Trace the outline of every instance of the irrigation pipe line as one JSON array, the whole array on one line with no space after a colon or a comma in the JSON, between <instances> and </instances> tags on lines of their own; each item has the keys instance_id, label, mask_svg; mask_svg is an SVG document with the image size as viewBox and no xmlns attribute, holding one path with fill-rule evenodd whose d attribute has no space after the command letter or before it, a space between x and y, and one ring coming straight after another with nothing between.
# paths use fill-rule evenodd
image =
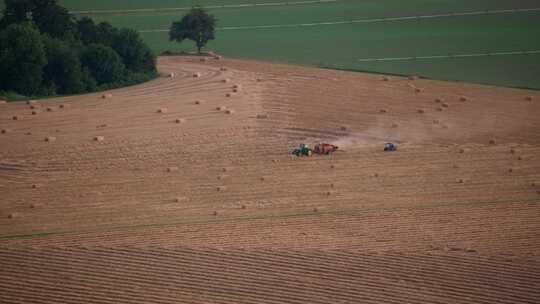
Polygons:
<instances>
[{"instance_id":1,"label":"irrigation pipe line","mask_svg":"<svg viewBox=\"0 0 540 304\"><path fill-rule=\"evenodd\" d=\"M424 59L437 59L460 58L475 57L496 56L523 55L540 54L540 50L532 50L528 51L505 51L485 53L456 54L446 55L419 56L415 57L399 57L377 58L373 58L357 59L357 61L362 62L373 62L396 61L421 60Z\"/></svg>"},{"instance_id":2,"label":"irrigation pipe line","mask_svg":"<svg viewBox=\"0 0 540 304\"><path fill-rule=\"evenodd\" d=\"M281 2L256 3L238 4L223 5L219 5L201 6L207 9L232 8L262 7L265 6L278 6L297 5L316 4L329 3L333 3L341 0L312 0L310 1L303 1ZM76 15L109 14L134 13L157 12L183 11L192 9L192 7L177 7L173 8L153 8L145 9L103 10L89 10L69 11L70 14Z\"/></svg>"},{"instance_id":3,"label":"irrigation pipe line","mask_svg":"<svg viewBox=\"0 0 540 304\"><path fill-rule=\"evenodd\" d=\"M540 8L531 8L527 9L509 9L503 10L481 11L453 13L426 15L399 17L382 18L351 20L346 21L324 22L310 23L290 24L270 25L248 26L242 26L220 27L217 30L227 31L228 30L248 30L284 28L315 27L315 26L334 25L353 24L370 23L387 22L429 19L460 16L469 16L488 15L512 13L533 12L540 11ZM167 32L170 30L168 29L152 29L150 30L139 30L140 33Z\"/></svg>"}]
</instances>

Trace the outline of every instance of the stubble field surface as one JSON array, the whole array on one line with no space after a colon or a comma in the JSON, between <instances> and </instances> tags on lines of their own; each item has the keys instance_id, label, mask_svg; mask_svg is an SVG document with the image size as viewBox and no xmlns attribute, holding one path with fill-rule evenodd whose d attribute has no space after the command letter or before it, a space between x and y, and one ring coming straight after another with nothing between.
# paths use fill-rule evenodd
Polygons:
<instances>
[{"instance_id":1,"label":"stubble field surface","mask_svg":"<svg viewBox=\"0 0 540 304\"><path fill-rule=\"evenodd\" d=\"M537 303L540 293L540 120L540 95L532 91L434 81L343 72L241 60L160 57L159 70L164 75L175 72L176 78L163 77L143 85L111 91L107 99L98 94L51 99L30 105L18 103L0 105L0 217L0 302L5 303L401 303ZM322 140L341 146L334 155L305 158L290 157L290 150L302 142L313 144ZM383 142L398 142L398 152L382 153Z\"/></svg>"}]
</instances>

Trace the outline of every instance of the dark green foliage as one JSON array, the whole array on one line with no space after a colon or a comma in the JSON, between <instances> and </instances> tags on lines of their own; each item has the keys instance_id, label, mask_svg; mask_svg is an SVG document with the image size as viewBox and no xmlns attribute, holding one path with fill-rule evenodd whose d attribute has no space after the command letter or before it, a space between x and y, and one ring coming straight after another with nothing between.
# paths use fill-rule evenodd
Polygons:
<instances>
[{"instance_id":1,"label":"dark green foliage","mask_svg":"<svg viewBox=\"0 0 540 304\"><path fill-rule=\"evenodd\" d=\"M124 77L125 67L120 57L112 48L98 44L91 44L82 52L81 61L84 67L88 68L89 72L97 82L98 85L115 82L120 80Z\"/></svg>"},{"instance_id":2,"label":"dark green foliage","mask_svg":"<svg viewBox=\"0 0 540 304\"><path fill-rule=\"evenodd\" d=\"M60 40L46 37L44 40L45 47L48 62L44 69L44 85L48 87L55 87L55 93L62 94L70 94L87 91L86 90L87 85L82 82L83 78L81 64L78 54L74 48L70 47L67 43Z\"/></svg>"},{"instance_id":3,"label":"dark green foliage","mask_svg":"<svg viewBox=\"0 0 540 304\"><path fill-rule=\"evenodd\" d=\"M47 62L44 48L39 31L30 23L10 24L5 30L0 33L0 90L13 91L24 94L33 94L39 92L42 80L43 69Z\"/></svg>"},{"instance_id":4,"label":"dark green foliage","mask_svg":"<svg viewBox=\"0 0 540 304\"><path fill-rule=\"evenodd\" d=\"M194 41L200 54L201 48L205 46L209 40L215 39L215 32L216 18L212 15L208 14L203 8L193 8L178 22L174 22L171 26L169 33L169 40L174 41L181 42L186 39Z\"/></svg>"},{"instance_id":5,"label":"dark green foliage","mask_svg":"<svg viewBox=\"0 0 540 304\"><path fill-rule=\"evenodd\" d=\"M155 57L136 31L127 29L118 30L105 21L96 25L90 17L75 21L67 10L57 4L58 0L5 0L4 16L0 22L0 91L10 92L10 96L17 94L40 95L72 94L135 84L156 77Z\"/></svg>"},{"instance_id":6,"label":"dark green foliage","mask_svg":"<svg viewBox=\"0 0 540 304\"><path fill-rule=\"evenodd\" d=\"M122 29L114 35L112 47L122 58L126 68L134 72L150 71L155 65L155 60L149 48L144 44L137 31L130 29Z\"/></svg>"}]
</instances>

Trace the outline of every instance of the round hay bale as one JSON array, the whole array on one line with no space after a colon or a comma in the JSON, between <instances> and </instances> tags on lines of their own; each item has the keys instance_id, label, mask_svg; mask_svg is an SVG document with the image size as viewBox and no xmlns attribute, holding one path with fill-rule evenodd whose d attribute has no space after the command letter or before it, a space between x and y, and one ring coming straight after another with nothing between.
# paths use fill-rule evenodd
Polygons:
<instances>
[{"instance_id":1,"label":"round hay bale","mask_svg":"<svg viewBox=\"0 0 540 304\"><path fill-rule=\"evenodd\" d=\"M256 82L261 82L264 80L261 78L256 78Z\"/></svg>"},{"instance_id":2,"label":"round hay bale","mask_svg":"<svg viewBox=\"0 0 540 304\"><path fill-rule=\"evenodd\" d=\"M47 107L46 110L48 112L52 112L56 109L53 107Z\"/></svg>"},{"instance_id":3,"label":"round hay bale","mask_svg":"<svg viewBox=\"0 0 540 304\"><path fill-rule=\"evenodd\" d=\"M212 214L213 216L217 216L218 214L217 210L216 212L215 210Z\"/></svg>"},{"instance_id":4,"label":"round hay bale","mask_svg":"<svg viewBox=\"0 0 540 304\"><path fill-rule=\"evenodd\" d=\"M222 172L228 172L232 170L231 168L227 167L223 167L222 170Z\"/></svg>"},{"instance_id":5,"label":"round hay bale","mask_svg":"<svg viewBox=\"0 0 540 304\"><path fill-rule=\"evenodd\" d=\"M343 131L348 131L349 127L348 129L348 126L340 126L340 130Z\"/></svg>"},{"instance_id":6,"label":"round hay bale","mask_svg":"<svg viewBox=\"0 0 540 304\"><path fill-rule=\"evenodd\" d=\"M230 79L228 78L222 79L222 82L225 83L229 83L230 81Z\"/></svg>"},{"instance_id":7,"label":"round hay bale","mask_svg":"<svg viewBox=\"0 0 540 304\"><path fill-rule=\"evenodd\" d=\"M218 175L217 178L219 180L223 180L228 178L228 176L226 175Z\"/></svg>"},{"instance_id":8,"label":"round hay bale","mask_svg":"<svg viewBox=\"0 0 540 304\"><path fill-rule=\"evenodd\" d=\"M104 141L105 137L104 139L104 136L96 136L95 138L94 136L94 141L100 142Z\"/></svg>"},{"instance_id":9,"label":"round hay bale","mask_svg":"<svg viewBox=\"0 0 540 304\"><path fill-rule=\"evenodd\" d=\"M533 96L527 96L526 95L525 100L529 101L532 101L533 100Z\"/></svg>"},{"instance_id":10,"label":"round hay bale","mask_svg":"<svg viewBox=\"0 0 540 304\"><path fill-rule=\"evenodd\" d=\"M195 103L196 105L200 105L205 103L205 101L203 100L196 100Z\"/></svg>"},{"instance_id":11,"label":"round hay bale","mask_svg":"<svg viewBox=\"0 0 540 304\"><path fill-rule=\"evenodd\" d=\"M40 104L33 104L28 108L33 109L37 109L41 107Z\"/></svg>"},{"instance_id":12,"label":"round hay bale","mask_svg":"<svg viewBox=\"0 0 540 304\"><path fill-rule=\"evenodd\" d=\"M185 119L179 118L175 120L175 123L180 124L185 123Z\"/></svg>"},{"instance_id":13,"label":"round hay bale","mask_svg":"<svg viewBox=\"0 0 540 304\"><path fill-rule=\"evenodd\" d=\"M385 109L380 109L379 112L382 113L386 113L389 111Z\"/></svg>"},{"instance_id":14,"label":"round hay bale","mask_svg":"<svg viewBox=\"0 0 540 304\"><path fill-rule=\"evenodd\" d=\"M334 191L328 190L330 191L326 191L325 194L325 195L330 196L334 194Z\"/></svg>"},{"instance_id":15,"label":"round hay bale","mask_svg":"<svg viewBox=\"0 0 540 304\"><path fill-rule=\"evenodd\" d=\"M513 148L511 148L510 151L511 154L513 154L517 153L517 149Z\"/></svg>"},{"instance_id":16,"label":"round hay bale","mask_svg":"<svg viewBox=\"0 0 540 304\"><path fill-rule=\"evenodd\" d=\"M31 105L32 105L37 103L37 101L33 100L28 100L26 103L26 104Z\"/></svg>"},{"instance_id":17,"label":"round hay bale","mask_svg":"<svg viewBox=\"0 0 540 304\"><path fill-rule=\"evenodd\" d=\"M465 96L462 96L458 99L463 102L464 102L468 100L469 99Z\"/></svg>"},{"instance_id":18,"label":"round hay bale","mask_svg":"<svg viewBox=\"0 0 540 304\"><path fill-rule=\"evenodd\" d=\"M433 124L440 124L440 121L438 119L434 119L433 122Z\"/></svg>"},{"instance_id":19,"label":"round hay bale","mask_svg":"<svg viewBox=\"0 0 540 304\"><path fill-rule=\"evenodd\" d=\"M459 151L459 153L463 154L464 153L468 152L468 149L464 148L460 148Z\"/></svg>"},{"instance_id":20,"label":"round hay bale","mask_svg":"<svg viewBox=\"0 0 540 304\"><path fill-rule=\"evenodd\" d=\"M39 114L39 111L38 110L34 110L30 113L33 115L35 115Z\"/></svg>"},{"instance_id":21,"label":"round hay bale","mask_svg":"<svg viewBox=\"0 0 540 304\"><path fill-rule=\"evenodd\" d=\"M337 166L335 164L331 164L330 167L331 169L335 169Z\"/></svg>"},{"instance_id":22,"label":"round hay bale","mask_svg":"<svg viewBox=\"0 0 540 304\"><path fill-rule=\"evenodd\" d=\"M313 208L313 212L317 213L318 212L318 208L314 207L316 208Z\"/></svg>"},{"instance_id":23,"label":"round hay bale","mask_svg":"<svg viewBox=\"0 0 540 304\"><path fill-rule=\"evenodd\" d=\"M512 173L513 172L513 168L509 168L508 171L510 173Z\"/></svg>"},{"instance_id":24,"label":"round hay bale","mask_svg":"<svg viewBox=\"0 0 540 304\"><path fill-rule=\"evenodd\" d=\"M69 105L67 104L60 104L59 107L61 109L65 109L69 107Z\"/></svg>"},{"instance_id":25,"label":"round hay bale","mask_svg":"<svg viewBox=\"0 0 540 304\"><path fill-rule=\"evenodd\" d=\"M180 169L178 167L174 166L170 167L168 167L167 170L167 172L176 172Z\"/></svg>"},{"instance_id":26,"label":"round hay bale","mask_svg":"<svg viewBox=\"0 0 540 304\"><path fill-rule=\"evenodd\" d=\"M449 108L449 104L445 103L444 104L443 102L442 107L446 108Z\"/></svg>"},{"instance_id":27,"label":"round hay bale","mask_svg":"<svg viewBox=\"0 0 540 304\"><path fill-rule=\"evenodd\" d=\"M411 80L417 80L418 78L418 77L414 75L412 75L408 76L408 79Z\"/></svg>"},{"instance_id":28,"label":"round hay bale","mask_svg":"<svg viewBox=\"0 0 540 304\"><path fill-rule=\"evenodd\" d=\"M269 115L267 114L257 114L257 119L268 119L269 117Z\"/></svg>"},{"instance_id":29,"label":"round hay bale","mask_svg":"<svg viewBox=\"0 0 540 304\"><path fill-rule=\"evenodd\" d=\"M8 214L7 218L10 219L14 219L18 217L19 217L18 213L12 213Z\"/></svg>"},{"instance_id":30,"label":"round hay bale","mask_svg":"<svg viewBox=\"0 0 540 304\"><path fill-rule=\"evenodd\" d=\"M224 186L220 186L216 187L216 189L218 192L222 192L226 190L226 187Z\"/></svg>"},{"instance_id":31,"label":"round hay bale","mask_svg":"<svg viewBox=\"0 0 540 304\"><path fill-rule=\"evenodd\" d=\"M521 160L519 161L523 160L523 157L521 156L519 156L518 155L517 160Z\"/></svg>"},{"instance_id":32,"label":"round hay bale","mask_svg":"<svg viewBox=\"0 0 540 304\"><path fill-rule=\"evenodd\" d=\"M201 73L197 72L193 74L193 78L200 78L201 77Z\"/></svg>"},{"instance_id":33,"label":"round hay bale","mask_svg":"<svg viewBox=\"0 0 540 304\"><path fill-rule=\"evenodd\" d=\"M47 142L52 142L56 141L56 137L48 136L50 137L46 137L45 140Z\"/></svg>"},{"instance_id":34,"label":"round hay bale","mask_svg":"<svg viewBox=\"0 0 540 304\"><path fill-rule=\"evenodd\" d=\"M232 88L235 89L239 90L243 87L241 85L237 84L235 84L235 86L234 84Z\"/></svg>"},{"instance_id":35,"label":"round hay bale","mask_svg":"<svg viewBox=\"0 0 540 304\"><path fill-rule=\"evenodd\" d=\"M379 177L379 174L377 173L375 173L374 172L373 177L377 177L375 178Z\"/></svg>"},{"instance_id":36,"label":"round hay bale","mask_svg":"<svg viewBox=\"0 0 540 304\"><path fill-rule=\"evenodd\" d=\"M157 113L167 113L168 111L168 109L166 108L161 108L157 110Z\"/></svg>"},{"instance_id":37,"label":"round hay bale","mask_svg":"<svg viewBox=\"0 0 540 304\"><path fill-rule=\"evenodd\" d=\"M415 93L419 93L423 92L423 89L419 88L415 88Z\"/></svg>"},{"instance_id":38,"label":"round hay bale","mask_svg":"<svg viewBox=\"0 0 540 304\"><path fill-rule=\"evenodd\" d=\"M15 115L15 116L12 117L12 120L16 120L14 121L19 120L20 120L20 116Z\"/></svg>"},{"instance_id":39,"label":"round hay bale","mask_svg":"<svg viewBox=\"0 0 540 304\"><path fill-rule=\"evenodd\" d=\"M0 132L1 134L5 134L9 132L9 130L7 129L2 129Z\"/></svg>"},{"instance_id":40,"label":"round hay bale","mask_svg":"<svg viewBox=\"0 0 540 304\"><path fill-rule=\"evenodd\" d=\"M422 114L426 112L422 109L418 109L417 112L421 114Z\"/></svg>"},{"instance_id":41,"label":"round hay bale","mask_svg":"<svg viewBox=\"0 0 540 304\"><path fill-rule=\"evenodd\" d=\"M385 76L383 76L382 79L384 81L388 81L391 79L389 77Z\"/></svg>"},{"instance_id":42,"label":"round hay bale","mask_svg":"<svg viewBox=\"0 0 540 304\"><path fill-rule=\"evenodd\" d=\"M461 178L456 181L461 184L465 183L465 179Z\"/></svg>"},{"instance_id":43,"label":"round hay bale","mask_svg":"<svg viewBox=\"0 0 540 304\"><path fill-rule=\"evenodd\" d=\"M31 185L32 189L37 189L38 187L38 185L37 184L33 184Z\"/></svg>"},{"instance_id":44,"label":"round hay bale","mask_svg":"<svg viewBox=\"0 0 540 304\"><path fill-rule=\"evenodd\" d=\"M239 92L238 89L233 89L232 92L234 93L238 93Z\"/></svg>"},{"instance_id":45,"label":"round hay bale","mask_svg":"<svg viewBox=\"0 0 540 304\"><path fill-rule=\"evenodd\" d=\"M201 58L200 57L200 62L206 62L207 60L207 58L205 57Z\"/></svg>"},{"instance_id":46,"label":"round hay bale","mask_svg":"<svg viewBox=\"0 0 540 304\"><path fill-rule=\"evenodd\" d=\"M442 103L443 101L443 99L441 98L436 98L434 101L437 103Z\"/></svg>"},{"instance_id":47,"label":"round hay bale","mask_svg":"<svg viewBox=\"0 0 540 304\"><path fill-rule=\"evenodd\" d=\"M227 111L226 109L226 114L235 114L235 110L229 109Z\"/></svg>"},{"instance_id":48,"label":"round hay bale","mask_svg":"<svg viewBox=\"0 0 540 304\"><path fill-rule=\"evenodd\" d=\"M496 144L496 140L494 139L490 139L489 142L490 145L495 145Z\"/></svg>"},{"instance_id":49,"label":"round hay bale","mask_svg":"<svg viewBox=\"0 0 540 304\"><path fill-rule=\"evenodd\" d=\"M217 106L216 109L218 111L225 111L227 109L226 106Z\"/></svg>"},{"instance_id":50,"label":"round hay bale","mask_svg":"<svg viewBox=\"0 0 540 304\"><path fill-rule=\"evenodd\" d=\"M174 200L174 202L178 203L182 202L186 200L186 197L175 197Z\"/></svg>"},{"instance_id":51,"label":"round hay bale","mask_svg":"<svg viewBox=\"0 0 540 304\"><path fill-rule=\"evenodd\" d=\"M242 209L246 209L246 206L245 205L241 205L240 208Z\"/></svg>"},{"instance_id":52,"label":"round hay bale","mask_svg":"<svg viewBox=\"0 0 540 304\"><path fill-rule=\"evenodd\" d=\"M175 78L176 76L177 75L173 72L172 72L168 74L168 77L171 78Z\"/></svg>"},{"instance_id":53,"label":"round hay bale","mask_svg":"<svg viewBox=\"0 0 540 304\"><path fill-rule=\"evenodd\" d=\"M102 95L102 99L107 99L112 98L113 95L110 93L106 93Z\"/></svg>"},{"instance_id":54,"label":"round hay bale","mask_svg":"<svg viewBox=\"0 0 540 304\"><path fill-rule=\"evenodd\" d=\"M442 110L444 109L440 107L439 106L436 110L440 112L444 111Z\"/></svg>"},{"instance_id":55,"label":"round hay bale","mask_svg":"<svg viewBox=\"0 0 540 304\"><path fill-rule=\"evenodd\" d=\"M229 70L225 67L222 67L221 66L220 71L226 71Z\"/></svg>"},{"instance_id":56,"label":"round hay bale","mask_svg":"<svg viewBox=\"0 0 540 304\"><path fill-rule=\"evenodd\" d=\"M393 128L397 128L400 126L396 123L392 123L391 127Z\"/></svg>"},{"instance_id":57,"label":"round hay bale","mask_svg":"<svg viewBox=\"0 0 540 304\"><path fill-rule=\"evenodd\" d=\"M37 205L33 203L32 202L29 206L29 208L34 209L38 206Z\"/></svg>"},{"instance_id":58,"label":"round hay bale","mask_svg":"<svg viewBox=\"0 0 540 304\"><path fill-rule=\"evenodd\" d=\"M225 96L230 98L231 96L232 98L232 94L230 93L226 93Z\"/></svg>"}]
</instances>

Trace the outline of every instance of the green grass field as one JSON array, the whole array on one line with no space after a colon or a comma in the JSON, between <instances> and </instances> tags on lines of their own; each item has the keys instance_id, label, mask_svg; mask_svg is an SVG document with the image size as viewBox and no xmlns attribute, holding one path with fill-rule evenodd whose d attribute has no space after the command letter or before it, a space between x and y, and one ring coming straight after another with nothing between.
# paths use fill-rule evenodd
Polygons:
<instances>
[{"instance_id":1,"label":"green grass field","mask_svg":"<svg viewBox=\"0 0 540 304\"><path fill-rule=\"evenodd\" d=\"M224 8L210 8L219 20L219 28L216 40L209 44L209 48L227 56L364 71L395 74L417 74L429 78L493 84L497 85L540 89L540 54L489 56L388 61L358 61L366 58L411 57L456 54L467 54L540 50L540 11L498 13L389 21L264 28L226 29L232 27L273 26L328 22L343 22L369 19L499 10L540 8L540 2L528 0L509 1L505 0L479 1L423 0L402 1L398 0L356 1L339 0L335 2ZM167 50L195 50L191 42L180 44L168 42L168 32L145 32L149 30L166 30L174 20L179 20L186 11L179 9L170 11L114 12L95 12L88 15L98 21L108 21L118 27L130 27L143 31L141 35L157 53ZM214 6L256 3L279 3L281 0L206 0L200 1L148 0L95 1L65 0L60 2L71 10L123 10L146 9L184 8L197 4Z\"/></svg>"}]
</instances>

